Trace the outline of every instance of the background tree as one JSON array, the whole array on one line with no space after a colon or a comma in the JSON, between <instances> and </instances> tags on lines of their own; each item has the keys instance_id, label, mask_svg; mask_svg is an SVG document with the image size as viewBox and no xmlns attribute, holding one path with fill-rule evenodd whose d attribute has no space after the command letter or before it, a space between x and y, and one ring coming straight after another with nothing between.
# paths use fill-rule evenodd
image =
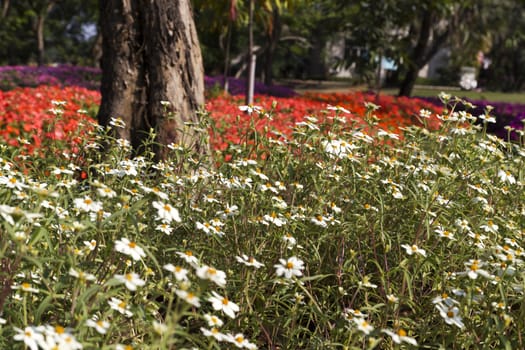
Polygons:
<instances>
[{"instance_id":1,"label":"background tree","mask_svg":"<svg viewBox=\"0 0 525 350\"><path fill-rule=\"evenodd\" d=\"M426 65L439 50L447 46L453 48L453 42L464 42L466 37L470 41L481 43L481 37L486 33L473 31L476 22L480 21L479 12L481 2L467 0L459 2L446 0L434 0L422 2L417 6L397 7L403 11L400 18L402 22L393 23L399 27L405 22L405 15L414 19L408 23L407 34L399 41L398 62L401 75L399 90L399 96L410 96L414 87L419 71ZM468 56L471 60L476 57L476 52L470 52L463 47L461 55Z\"/></svg>"},{"instance_id":2,"label":"background tree","mask_svg":"<svg viewBox=\"0 0 525 350\"><path fill-rule=\"evenodd\" d=\"M249 0L220 0L211 2L204 0L193 0L196 22L206 21L207 25L197 27L203 52L205 69L210 75L219 74L240 76L248 71L249 23ZM258 56L257 61L257 73L267 85L271 85L275 69L274 63L280 64L284 59L281 55L276 56L281 42L306 41L306 39L293 34L293 27L290 23L293 15L299 8L310 3L310 0L254 0L254 19L253 26L255 51ZM235 70L230 69L231 65Z\"/></svg>"},{"instance_id":3,"label":"background tree","mask_svg":"<svg viewBox=\"0 0 525 350\"><path fill-rule=\"evenodd\" d=\"M70 0L66 1L52 0L26 0L12 1L0 0L0 63L12 65L34 63L44 64L50 62L69 62L93 65L94 61L90 56L90 51L93 44L98 11L97 10L97 0Z\"/></svg>"},{"instance_id":4,"label":"background tree","mask_svg":"<svg viewBox=\"0 0 525 350\"><path fill-rule=\"evenodd\" d=\"M32 25L31 17L26 13L27 9L23 2L13 2L2 0L2 16L0 19L0 62L3 64L11 64L26 63L36 51L36 43L32 34Z\"/></svg>"},{"instance_id":5,"label":"background tree","mask_svg":"<svg viewBox=\"0 0 525 350\"><path fill-rule=\"evenodd\" d=\"M212 75L229 75L230 53L237 54L241 47L246 41L242 37L240 28L247 22L247 13L244 9L244 2L235 0L219 0L215 1L199 0L193 0L194 16L196 24L205 22L207 25L198 26L197 29L201 46L202 53L205 58L203 63L206 71Z\"/></svg>"},{"instance_id":6,"label":"background tree","mask_svg":"<svg viewBox=\"0 0 525 350\"><path fill-rule=\"evenodd\" d=\"M103 72L101 89L102 99L98 115L99 125L108 126L112 118L122 118L127 125L123 128L114 128L116 136L130 141L137 153L143 151L142 146L151 129L155 130L157 143L166 145L172 143L184 144L199 152L207 152L207 144L200 139L196 128L187 125L199 122L197 113L204 103L204 88L202 58L189 0L173 1L169 0L145 1L134 0L122 1L112 0L100 2L101 29L103 44L102 68ZM154 149L158 160L165 157L164 148L158 147Z\"/></svg>"},{"instance_id":7,"label":"background tree","mask_svg":"<svg viewBox=\"0 0 525 350\"><path fill-rule=\"evenodd\" d=\"M489 26L488 47L484 52L485 58L489 60L490 64L484 68L482 66L480 74L481 83L485 85L490 89L508 91L516 91L525 89L525 2L508 0L498 1L494 0L491 4L487 22Z\"/></svg>"}]
</instances>

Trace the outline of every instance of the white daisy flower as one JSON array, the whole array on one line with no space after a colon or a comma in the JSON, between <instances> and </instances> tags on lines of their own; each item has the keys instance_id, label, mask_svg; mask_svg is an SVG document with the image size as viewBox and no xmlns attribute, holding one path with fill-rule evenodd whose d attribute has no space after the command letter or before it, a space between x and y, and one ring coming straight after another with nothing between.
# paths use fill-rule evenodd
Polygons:
<instances>
[{"instance_id":1,"label":"white daisy flower","mask_svg":"<svg viewBox=\"0 0 525 350\"><path fill-rule=\"evenodd\" d=\"M100 334L106 334L110 326L109 322L103 320L99 320L95 317L92 319L90 319L86 321L86 326L93 328Z\"/></svg>"},{"instance_id":2,"label":"white daisy flower","mask_svg":"<svg viewBox=\"0 0 525 350\"><path fill-rule=\"evenodd\" d=\"M222 342L227 340L228 339L228 335L225 334L220 332L217 328L214 327L210 329L208 329L201 327L200 329L204 336L207 337L212 337L216 339L217 341Z\"/></svg>"},{"instance_id":3,"label":"white daisy flower","mask_svg":"<svg viewBox=\"0 0 525 350\"><path fill-rule=\"evenodd\" d=\"M209 266L204 265L196 269L196 275L200 278L206 280L210 280L216 284L221 287L224 287L226 284L226 274L222 271Z\"/></svg>"},{"instance_id":4,"label":"white daisy flower","mask_svg":"<svg viewBox=\"0 0 525 350\"><path fill-rule=\"evenodd\" d=\"M133 260L137 261L142 259L142 258L146 256L146 255L143 249L134 242L133 242L126 238L121 238L123 239L117 240L115 242L115 250L126 255L127 255L131 256Z\"/></svg>"},{"instance_id":5,"label":"white daisy flower","mask_svg":"<svg viewBox=\"0 0 525 350\"><path fill-rule=\"evenodd\" d=\"M12 328L18 333L14 335L13 339L17 341L23 341L26 346L31 350L38 350L39 346L38 344L44 343L44 336L38 331L36 327L30 326L21 329L14 327Z\"/></svg>"},{"instance_id":6,"label":"white daisy flower","mask_svg":"<svg viewBox=\"0 0 525 350\"><path fill-rule=\"evenodd\" d=\"M220 328L223 324L223 321L218 317L214 315L209 314L205 314L204 317L210 327Z\"/></svg>"},{"instance_id":7,"label":"white daisy flower","mask_svg":"<svg viewBox=\"0 0 525 350\"><path fill-rule=\"evenodd\" d=\"M252 256L248 257L249 256L242 254L244 255L238 256L236 256L236 260L240 263L245 264L243 265L254 267L257 269L265 265L263 264L258 261L253 257Z\"/></svg>"},{"instance_id":8,"label":"white daisy flower","mask_svg":"<svg viewBox=\"0 0 525 350\"><path fill-rule=\"evenodd\" d=\"M296 257L294 256L287 259L279 259L280 264L273 265L275 266L277 276L283 276L288 279L292 278L294 276L299 277L303 275L302 271L304 268L304 262Z\"/></svg>"},{"instance_id":9,"label":"white daisy flower","mask_svg":"<svg viewBox=\"0 0 525 350\"><path fill-rule=\"evenodd\" d=\"M418 254L423 256L426 257L426 252L425 250L420 248L416 245L410 245L404 244L400 246L403 247L408 255Z\"/></svg>"},{"instance_id":10,"label":"white daisy flower","mask_svg":"<svg viewBox=\"0 0 525 350\"><path fill-rule=\"evenodd\" d=\"M180 217L179 212L176 208L173 207L169 204L165 204L161 202L157 201L153 201L155 202L152 202L153 207L157 209L157 218L163 221L164 222L169 223L173 221L177 222L181 222L182 221Z\"/></svg>"},{"instance_id":11,"label":"white daisy flower","mask_svg":"<svg viewBox=\"0 0 525 350\"><path fill-rule=\"evenodd\" d=\"M366 335L369 335L374 329L374 327L367 321L361 318L354 318L353 321L356 325L358 329Z\"/></svg>"},{"instance_id":12,"label":"white daisy flower","mask_svg":"<svg viewBox=\"0 0 525 350\"><path fill-rule=\"evenodd\" d=\"M197 266L199 263L198 258L195 256L194 256L192 251L188 250L184 251L186 252L177 252L176 254L184 260L189 264L193 266Z\"/></svg>"},{"instance_id":13,"label":"white daisy flower","mask_svg":"<svg viewBox=\"0 0 525 350\"><path fill-rule=\"evenodd\" d=\"M163 266L164 269L174 274L176 280L179 281L187 281L188 279L187 274L188 276L189 270L185 269L180 266L175 266L172 264L167 264Z\"/></svg>"},{"instance_id":14,"label":"white daisy flower","mask_svg":"<svg viewBox=\"0 0 525 350\"><path fill-rule=\"evenodd\" d=\"M193 293L185 290L176 290L175 293L178 297L182 299L191 305L195 307L200 307L200 301L198 297Z\"/></svg>"},{"instance_id":15,"label":"white daisy flower","mask_svg":"<svg viewBox=\"0 0 525 350\"><path fill-rule=\"evenodd\" d=\"M464 328L464 323L463 325L462 319L459 314L459 309L457 306L449 307L445 305L439 303L435 305L439 312L441 317L445 320L446 323L450 325L454 325L460 328Z\"/></svg>"},{"instance_id":16,"label":"white daisy flower","mask_svg":"<svg viewBox=\"0 0 525 350\"><path fill-rule=\"evenodd\" d=\"M111 309L115 310L124 315L127 317L131 317L133 314L130 309L130 307L126 302L114 297L112 297L108 302L108 303L111 308Z\"/></svg>"},{"instance_id":17,"label":"white daisy flower","mask_svg":"<svg viewBox=\"0 0 525 350\"><path fill-rule=\"evenodd\" d=\"M212 295L207 300L212 303L213 309L217 311L222 311L226 315L231 318L235 318L235 313L239 311L240 309L238 305L232 302L226 297L220 295L214 291L211 291Z\"/></svg>"},{"instance_id":18,"label":"white daisy flower","mask_svg":"<svg viewBox=\"0 0 525 350\"><path fill-rule=\"evenodd\" d=\"M146 282L142 279L141 279L139 275L133 272L131 272L123 275L117 274L113 277L120 282L125 284L126 288L131 291L135 291L138 287L144 286Z\"/></svg>"},{"instance_id":19,"label":"white daisy flower","mask_svg":"<svg viewBox=\"0 0 525 350\"><path fill-rule=\"evenodd\" d=\"M406 330L400 329L396 332L393 331L388 329L382 329L381 331L386 334L390 336L393 342L397 344L401 344L403 342L416 346L417 346L417 342L414 338L407 336Z\"/></svg>"},{"instance_id":20,"label":"white daisy flower","mask_svg":"<svg viewBox=\"0 0 525 350\"><path fill-rule=\"evenodd\" d=\"M84 198L78 198L74 199L74 206L79 210L85 212L95 212L95 213L100 211L103 209L102 204L101 202L96 201L92 200L89 196L85 196Z\"/></svg>"}]
</instances>

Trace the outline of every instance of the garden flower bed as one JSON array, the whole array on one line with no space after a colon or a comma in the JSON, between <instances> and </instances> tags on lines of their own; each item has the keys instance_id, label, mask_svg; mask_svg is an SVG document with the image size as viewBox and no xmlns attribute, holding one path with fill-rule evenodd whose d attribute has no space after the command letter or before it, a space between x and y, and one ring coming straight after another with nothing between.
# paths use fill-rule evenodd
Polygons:
<instances>
[{"instance_id":1,"label":"garden flower bed","mask_svg":"<svg viewBox=\"0 0 525 350\"><path fill-rule=\"evenodd\" d=\"M450 107L447 111L416 99L399 99L362 94L311 94L303 97L283 98L258 95L254 106L243 106L243 97L219 95L206 101L215 163L182 147L170 147L170 161L157 163L145 156L133 158L128 143L114 139L96 127L93 118L101 96L84 88L39 86L0 92L0 348L61 349L273 349L290 349L525 348L523 339L525 291L525 151L522 138L510 143L485 132L492 115L458 112L461 101L441 95ZM103 155L98 148L102 143L108 148Z\"/></svg>"},{"instance_id":2,"label":"garden flower bed","mask_svg":"<svg viewBox=\"0 0 525 350\"><path fill-rule=\"evenodd\" d=\"M0 147L0 288L0 348L48 349L65 347L69 349L276 348L291 349L435 347L452 348L523 348L524 265L523 261L525 150L521 144L504 142L477 129L470 114L438 114L435 131L415 125L402 127L403 137L373 125L381 110L369 103L361 114L348 113L342 105L319 110L311 99L307 117L294 117L295 110L305 111L300 99L274 112L293 115L278 124L278 136L256 126L259 121L278 121L271 107L244 106L252 114L237 113L224 97L223 114L249 120L239 139L228 146L229 159L209 169L202 166L210 162L181 147L173 148L170 162L156 163L146 157L132 157L128 144L88 128L75 145L82 153L71 152L60 137L50 137L43 146L55 151L20 155L20 145ZM52 116L65 119L68 103L54 103ZM61 89L72 101L86 91ZM101 142L109 146L104 158L97 148ZM420 120L431 120L430 112L419 111ZM21 125L21 137L33 131ZM38 90L23 90L30 95L38 95Z\"/></svg>"},{"instance_id":3,"label":"garden flower bed","mask_svg":"<svg viewBox=\"0 0 525 350\"><path fill-rule=\"evenodd\" d=\"M21 87L35 87L44 85L55 86L69 86L82 87L93 90L98 90L102 72L97 68L63 65L45 67L13 66L0 67L0 89L5 91ZM417 108L421 105L421 99L429 102L435 106L426 108L430 110L442 109L443 103L440 98L395 98L391 96L382 95L379 99L365 93L341 94L307 94L307 100L316 100L334 105L351 105L350 109L357 115L363 108L363 100L371 101L382 106L383 112L397 117L382 120L384 128L388 119L396 129L399 119L398 115L402 115L404 120L414 123L413 116L418 114ZM516 141L522 133L515 130L523 130L523 121L525 117L525 104L497 103L490 103L486 101L469 101L476 107L468 109L470 113L476 116L482 115L489 104L494 107L493 113L498 116L495 122L487 125L487 131L505 139L510 137ZM259 82L255 82L255 94L260 96L289 97L299 97L292 89L284 86L267 86ZM209 101L222 96L222 89L224 82L224 76L209 77L205 76L205 83ZM244 93L246 84L245 79L228 78L229 86L229 95L240 95ZM460 104L456 106L456 110L465 110L466 106ZM307 101L306 105L312 101Z\"/></svg>"},{"instance_id":4,"label":"garden flower bed","mask_svg":"<svg viewBox=\"0 0 525 350\"><path fill-rule=\"evenodd\" d=\"M230 145L239 143L249 129L253 128L259 132L266 130L267 137L272 134L278 139L280 134L289 136L292 131L290 127L310 116L315 116L321 121L336 115L363 126L369 125L362 117L367 109L366 103L368 98L383 105L373 113L377 120L373 129L367 128L367 132L374 133L381 129L388 132L402 134L401 129L415 124L422 125L419 110L426 109L435 113L441 110L427 102L415 99L398 99L382 95L378 101L373 96L359 93L329 95L313 94L291 98L281 98L262 95L256 95L255 104L262 113L255 112L261 118L252 118L238 109L243 102L243 96L220 95L208 99L206 106L212 120L211 137L212 148L224 152ZM20 88L5 92L0 92L0 137L8 144L24 148L31 152L42 148L42 139L58 139L67 142L77 143L87 121L93 124L97 106L100 101L100 93L81 88L73 87L62 88L44 85L37 88ZM429 128L434 129L438 127L440 121L435 117L425 121ZM60 115L56 116L57 106L52 101L63 101L63 107L60 111ZM342 113L343 108L352 113ZM271 118L263 116L271 112Z\"/></svg>"}]
</instances>

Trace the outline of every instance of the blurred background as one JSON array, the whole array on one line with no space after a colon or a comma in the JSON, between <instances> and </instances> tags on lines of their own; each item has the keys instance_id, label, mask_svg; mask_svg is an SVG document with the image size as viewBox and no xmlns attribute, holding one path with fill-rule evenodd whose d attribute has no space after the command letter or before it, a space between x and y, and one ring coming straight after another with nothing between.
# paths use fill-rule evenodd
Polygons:
<instances>
[{"instance_id":1,"label":"blurred background","mask_svg":"<svg viewBox=\"0 0 525 350\"><path fill-rule=\"evenodd\" d=\"M415 86L432 86L477 91L521 92L525 87L525 1L519 0L384 0L380 1L316 0L192 0L194 15L204 60L205 75L216 77L226 76L240 78L247 75L248 32L252 27L254 38L253 51L256 55L256 79L266 85L281 84L298 87L318 84L323 81L375 89L395 89L398 95L411 96ZM0 65L58 65L63 64L97 67L101 54L101 40L98 29L98 0L0 0ZM253 23L249 19L250 2L254 7Z\"/></svg>"}]
</instances>

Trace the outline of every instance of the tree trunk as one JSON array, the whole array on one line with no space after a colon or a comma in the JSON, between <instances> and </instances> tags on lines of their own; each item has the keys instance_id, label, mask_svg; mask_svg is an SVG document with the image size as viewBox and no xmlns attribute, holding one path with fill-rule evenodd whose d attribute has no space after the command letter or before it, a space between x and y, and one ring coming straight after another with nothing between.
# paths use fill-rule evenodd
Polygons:
<instances>
[{"instance_id":1,"label":"tree trunk","mask_svg":"<svg viewBox=\"0 0 525 350\"><path fill-rule=\"evenodd\" d=\"M312 38L309 54L308 74L309 78L316 79L320 80L325 78L326 74L325 65L323 57L323 51L325 42L320 40L319 38Z\"/></svg>"},{"instance_id":2,"label":"tree trunk","mask_svg":"<svg viewBox=\"0 0 525 350\"><path fill-rule=\"evenodd\" d=\"M45 46L45 37L44 39L45 31L44 33L45 27L45 21L49 13L55 5L55 1L51 1L46 4L45 8L38 10L37 8L37 16L36 20L35 31L37 43L37 60L38 66L42 66L46 63Z\"/></svg>"},{"instance_id":3,"label":"tree trunk","mask_svg":"<svg viewBox=\"0 0 525 350\"><path fill-rule=\"evenodd\" d=\"M274 6L272 13L272 25L268 33L267 38L268 42L268 46L265 52L264 83L267 85L272 85L273 81L273 60L276 49L281 35L282 25L281 21L280 12L278 8Z\"/></svg>"},{"instance_id":4,"label":"tree trunk","mask_svg":"<svg viewBox=\"0 0 525 350\"><path fill-rule=\"evenodd\" d=\"M45 63L45 51L44 30L44 26L45 20L44 16L40 15L37 16L36 28L37 50L37 62L38 66L43 66Z\"/></svg>"},{"instance_id":5,"label":"tree trunk","mask_svg":"<svg viewBox=\"0 0 525 350\"><path fill-rule=\"evenodd\" d=\"M449 36L450 30L449 28L440 33L433 30L439 18L435 17L431 10L427 9L420 15L421 21L416 44L409 55L408 68L402 81L398 95L401 96L411 96L419 71L424 67L444 44Z\"/></svg>"},{"instance_id":6,"label":"tree trunk","mask_svg":"<svg viewBox=\"0 0 525 350\"><path fill-rule=\"evenodd\" d=\"M10 0L4 0L2 4L2 10L0 15L0 19L5 19L7 17L10 7Z\"/></svg>"},{"instance_id":7,"label":"tree trunk","mask_svg":"<svg viewBox=\"0 0 525 350\"><path fill-rule=\"evenodd\" d=\"M411 96L420 68L414 65L411 65L406 73L401 83L399 91L398 96L404 96L408 97Z\"/></svg>"},{"instance_id":8,"label":"tree trunk","mask_svg":"<svg viewBox=\"0 0 525 350\"><path fill-rule=\"evenodd\" d=\"M127 125L123 128L114 128L115 136L129 141L137 154L144 152L144 142L152 130L156 135L156 142L160 145L167 145L171 143L182 144L200 153L208 153L208 144L194 126L199 120L197 113L204 104L204 86L202 58L189 0L172 1L168 0L145 1L141 0L109 0L100 2L100 22L103 52L101 63L103 73L101 87L102 100L98 115L99 125L108 126L112 118L121 118ZM158 146L153 149L158 160L166 158L166 147Z\"/></svg>"}]
</instances>

